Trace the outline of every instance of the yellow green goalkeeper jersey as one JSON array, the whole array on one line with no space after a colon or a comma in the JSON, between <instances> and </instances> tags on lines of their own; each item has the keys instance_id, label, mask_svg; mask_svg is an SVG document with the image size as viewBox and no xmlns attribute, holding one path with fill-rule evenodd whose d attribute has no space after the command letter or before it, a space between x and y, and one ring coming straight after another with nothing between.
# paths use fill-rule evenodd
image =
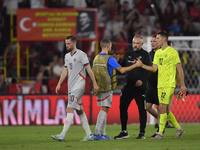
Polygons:
<instances>
[{"instance_id":1,"label":"yellow green goalkeeper jersey","mask_svg":"<svg viewBox=\"0 0 200 150\"><path fill-rule=\"evenodd\" d=\"M176 64L180 63L180 60L178 52L174 49L172 47L168 46L167 48L163 50L161 49L157 50L154 57L153 64L156 64L158 67L158 81L157 88L168 87L175 87L176 85L175 79L176 73Z\"/></svg>"}]
</instances>

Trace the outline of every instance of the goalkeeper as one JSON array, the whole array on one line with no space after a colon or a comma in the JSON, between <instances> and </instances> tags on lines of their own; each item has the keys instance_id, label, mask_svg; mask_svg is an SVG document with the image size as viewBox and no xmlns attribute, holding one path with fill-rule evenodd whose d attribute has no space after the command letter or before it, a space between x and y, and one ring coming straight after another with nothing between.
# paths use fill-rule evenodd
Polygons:
<instances>
[{"instance_id":1,"label":"goalkeeper","mask_svg":"<svg viewBox=\"0 0 200 150\"><path fill-rule=\"evenodd\" d=\"M159 32L156 37L156 41L159 47L160 45L161 49L157 50L154 57L153 65L151 66L144 65L139 59L137 60L136 64L144 69L148 70L152 72L156 72L158 68L158 83L157 87L158 89L159 107L160 117L159 130L158 134L152 139L158 140L163 138L163 133L167 119L171 122L176 129L177 129L175 138L178 138L185 132L181 127L177 121L175 117L171 111L169 111L169 106L172 99L176 83L175 81L176 71L176 67L177 69L180 77L181 83L181 92L186 94L187 90L187 89L184 82L184 76L178 52L167 44L168 36L169 35L165 32Z\"/></svg>"}]
</instances>

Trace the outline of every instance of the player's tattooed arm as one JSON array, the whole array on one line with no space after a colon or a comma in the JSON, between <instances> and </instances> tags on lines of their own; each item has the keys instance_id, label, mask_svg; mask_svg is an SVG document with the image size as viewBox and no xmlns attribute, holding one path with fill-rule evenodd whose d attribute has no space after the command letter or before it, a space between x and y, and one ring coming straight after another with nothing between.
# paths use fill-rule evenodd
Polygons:
<instances>
[{"instance_id":1,"label":"player's tattooed arm","mask_svg":"<svg viewBox=\"0 0 200 150\"><path fill-rule=\"evenodd\" d=\"M137 67L136 63L135 65L134 63L133 65L125 67L123 67L120 65L115 69L121 73L125 73Z\"/></svg>"},{"instance_id":2,"label":"player's tattooed arm","mask_svg":"<svg viewBox=\"0 0 200 150\"><path fill-rule=\"evenodd\" d=\"M122 65L121 67L120 65L115 69L120 72L120 69L122 69Z\"/></svg>"},{"instance_id":3,"label":"player's tattooed arm","mask_svg":"<svg viewBox=\"0 0 200 150\"><path fill-rule=\"evenodd\" d=\"M120 65L115 69L120 72L121 72L122 66ZM124 71L126 72L125 68Z\"/></svg>"}]
</instances>

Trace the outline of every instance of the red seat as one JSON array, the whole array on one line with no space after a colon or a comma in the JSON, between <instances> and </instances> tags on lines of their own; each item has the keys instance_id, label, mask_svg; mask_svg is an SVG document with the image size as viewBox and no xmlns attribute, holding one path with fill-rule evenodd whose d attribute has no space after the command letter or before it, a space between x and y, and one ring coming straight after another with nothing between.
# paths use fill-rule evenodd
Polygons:
<instances>
[{"instance_id":1,"label":"red seat","mask_svg":"<svg viewBox=\"0 0 200 150\"><path fill-rule=\"evenodd\" d=\"M22 87L18 84L14 83L12 83L11 82L10 87L8 91L10 94L22 94Z\"/></svg>"},{"instance_id":2,"label":"red seat","mask_svg":"<svg viewBox=\"0 0 200 150\"><path fill-rule=\"evenodd\" d=\"M58 78L54 79L49 79L48 84L49 88L52 94L53 93L57 93L55 91L57 84L59 80ZM68 92L68 88L67 81L66 79L65 82L64 80L59 91L59 93L67 93Z\"/></svg>"}]
</instances>

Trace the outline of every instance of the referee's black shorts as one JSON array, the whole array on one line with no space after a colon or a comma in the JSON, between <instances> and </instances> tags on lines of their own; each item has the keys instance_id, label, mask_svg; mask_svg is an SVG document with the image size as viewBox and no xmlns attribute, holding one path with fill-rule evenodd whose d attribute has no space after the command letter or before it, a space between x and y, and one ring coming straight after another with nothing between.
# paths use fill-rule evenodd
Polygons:
<instances>
[{"instance_id":1,"label":"referee's black shorts","mask_svg":"<svg viewBox=\"0 0 200 150\"><path fill-rule=\"evenodd\" d=\"M146 93L146 101L147 103L151 103L154 104L159 105L158 94L157 88L149 87Z\"/></svg>"}]
</instances>

